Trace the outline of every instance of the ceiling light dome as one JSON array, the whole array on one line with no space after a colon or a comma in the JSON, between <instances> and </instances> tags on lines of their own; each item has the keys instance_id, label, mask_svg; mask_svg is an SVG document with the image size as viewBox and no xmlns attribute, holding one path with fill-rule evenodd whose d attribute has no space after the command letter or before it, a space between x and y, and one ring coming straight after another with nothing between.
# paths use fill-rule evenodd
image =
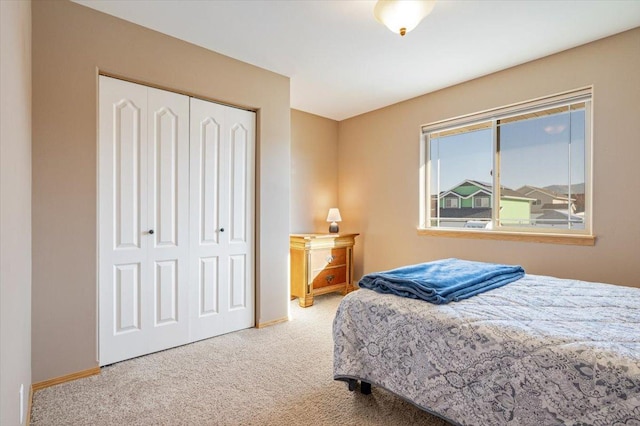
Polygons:
<instances>
[{"instance_id":1,"label":"ceiling light dome","mask_svg":"<svg viewBox=\"0 0 640 426\"><path fill-rule=\"evenodd\" d=\"M415 28L421 21L425 17L430 13L435 4L435 0L378 0L374 8L374 15L378 21L386 26L393 32L403 36L409 31Z\"/></svg>"}]
</instances>

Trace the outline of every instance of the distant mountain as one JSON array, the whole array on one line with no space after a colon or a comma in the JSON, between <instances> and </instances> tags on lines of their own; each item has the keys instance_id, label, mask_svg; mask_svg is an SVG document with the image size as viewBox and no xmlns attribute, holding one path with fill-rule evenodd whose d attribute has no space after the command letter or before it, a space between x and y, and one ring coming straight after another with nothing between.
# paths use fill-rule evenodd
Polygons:
<instances>
[{"instance_id":1,"label":"distant mountain","mask_svg":"<svg viewBox=\"0 0 640 426\"><path fill-rule=\"evenodd\" d=\"M544 189L555 192L559 194L568 194L568 185L551 185L544 187ZM584 194L585 190L585 183L579 183L571 185L571 194Z\"/></svg>"}]
</instances>

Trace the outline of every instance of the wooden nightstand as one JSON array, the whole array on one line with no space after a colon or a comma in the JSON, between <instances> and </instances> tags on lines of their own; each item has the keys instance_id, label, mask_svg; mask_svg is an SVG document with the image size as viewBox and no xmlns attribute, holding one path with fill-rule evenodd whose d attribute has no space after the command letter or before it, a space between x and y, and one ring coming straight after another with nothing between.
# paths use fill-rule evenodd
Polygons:
<instances>
[{"instance_id":1,"label":"wooden nightstand","mask_svg":"<svg viewBox=\"0 0 640 426\"><path fill-rule=\"evenodd\" d=\"M353 248L357 234L290 234L290 276L291 298L298 297L300 307L308 307L312 305L314 296L331 292L339 291L346 294L354 289L353 282Z\"/></svg>"}]
</instances>

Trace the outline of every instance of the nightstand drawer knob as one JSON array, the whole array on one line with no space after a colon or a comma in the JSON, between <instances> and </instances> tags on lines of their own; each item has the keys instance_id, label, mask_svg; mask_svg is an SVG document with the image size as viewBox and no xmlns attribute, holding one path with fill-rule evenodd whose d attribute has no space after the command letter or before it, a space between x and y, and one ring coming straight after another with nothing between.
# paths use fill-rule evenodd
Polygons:
<instances>
[{"instance_id":1,"label":"nightstand drawer knob","mask_svg":"<svg viewBox=\"0 0 640 426\"><path fill-rule=\"evenodd\" d=\"M326 257L326 262L328 263L332 263L335 258L333 255L330 255Z\"/></svg>"},{"instance_id":2,"label":"nightstand drawer knob","mask_svg":"<svg viewBox=\"0 0 640 426\"><path fill-rule=\"evenodd\" d=\"M326 278L327 283L329 283L329 284L334 280L335 276L336 275L327 275Z\"/></svg>"}]
</instances>

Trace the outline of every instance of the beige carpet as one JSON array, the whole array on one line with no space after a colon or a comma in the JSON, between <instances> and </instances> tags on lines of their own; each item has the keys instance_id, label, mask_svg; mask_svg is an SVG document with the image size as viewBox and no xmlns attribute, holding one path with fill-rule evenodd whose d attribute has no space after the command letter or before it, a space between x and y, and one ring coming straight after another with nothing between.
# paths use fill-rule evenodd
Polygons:
<instances>
[{"instance_id":1,"label":"beige carpet","mask_svg":"<svg viewBox=\"0 0 640 426\"><path fill-rule=\"evenodd\" d=\"M296 301L292 302L292 321L262 329L248 329L105 367L99 375L37 391L33 398L32 425L324 425L413 425L446 426L445 422L422 411L384 390L374 387L370 396L347 391L347 384L332 379L332 320L341 296L330 294L316 298L314 306L306 309L299 308Z\"/></svg>"}]
</instances>

